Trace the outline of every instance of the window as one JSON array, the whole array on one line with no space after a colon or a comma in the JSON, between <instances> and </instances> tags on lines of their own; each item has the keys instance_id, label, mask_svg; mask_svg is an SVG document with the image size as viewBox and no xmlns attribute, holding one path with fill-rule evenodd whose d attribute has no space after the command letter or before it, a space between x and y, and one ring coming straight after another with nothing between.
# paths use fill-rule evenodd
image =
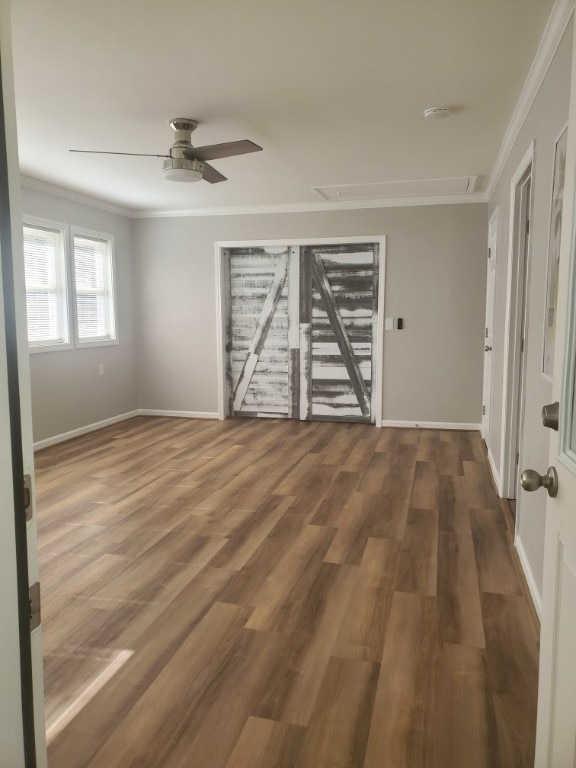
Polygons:
<instances>
[{"instance_id":1,"label":"window","mask_svg":"<svg viewBox=\"0 0 576 768\"><path fill-rule=\"evenodd\" d=\"M42 226L30 223L24 225L24 254L27 312L29 347L35 349L70 346L66 275L65 233L63 229Z\"/></svg>"},{"instance_id":2,"label":"window","mask_svg":"<svg viewBox=\"0 0 576 768\"><path fill-rule=\"evenodd\" d=\"M26 293L29 347L32 352L77 347L117 344L114 285L113 236L71 227L42 219L26 218L23 229ZM74 329L73 334L70 327L71 322Z\"/></svg>"},{"instance_id":3,"label":"window","mask_svg":"<svg viewBox=\"0 0 576 768\"><path fill-rule=\"evenodd\" d=\"M91 235L76 230L73 234L73 257L76 311L76 337L78 345L112 342L116 340L116 332L112 253L112 238Z\"/></svg>"}]
</instances>

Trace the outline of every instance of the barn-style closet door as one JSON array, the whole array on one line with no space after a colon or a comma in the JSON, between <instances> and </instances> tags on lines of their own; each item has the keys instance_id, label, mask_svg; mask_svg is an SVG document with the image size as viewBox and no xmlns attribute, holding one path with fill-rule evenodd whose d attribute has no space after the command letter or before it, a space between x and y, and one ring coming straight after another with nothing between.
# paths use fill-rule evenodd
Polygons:
<instances>
[{"instance_id":1,"label":"barn-style closet door","mask_svg":"<svg viewBox=\"0 0 576 768\"><path fill-rule=\"evenodd\" d=\"M294 390L294 370L293 361L298 362L298 259L294 257L293 249L286 247L258 247L232 248L227 251L230 289L228 309L228 326L227 330L229 413L234 416L297 417L298 392ZM291 312L289 296L296 302Z\"/></svg>"},{"instance_id":2,"label":"barn-style closet door","mask_svg":"<svg viewBox=\"0 0 576 768\"><path fill-rule=\"evenodd\" d=\"M300 333L301 337L300 419L373 422L375 414L375 384L376 368L379 261L378 243L360 243L358 244L308 246L301 248L300 271Z\"/></svg>"}]
</instances>

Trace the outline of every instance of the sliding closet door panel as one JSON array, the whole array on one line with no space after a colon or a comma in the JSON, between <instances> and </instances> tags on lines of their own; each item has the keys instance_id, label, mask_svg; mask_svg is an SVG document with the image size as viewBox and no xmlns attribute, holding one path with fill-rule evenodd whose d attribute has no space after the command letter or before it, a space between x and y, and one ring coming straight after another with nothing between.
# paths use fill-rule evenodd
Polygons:
<instances>
[{"instance_id":1,"label":"sliding closet door panel","mask_svg":"<svg viewBox=\"0 0 576 768\"><path fill-rule=\"evenodd\" d=\"M378 267L378 244L371 243L334 246L309 246L302 249L301 275L309 274L309 280L301 280L301 329L307 330L308 337L301 340L308 347L300 352L309 370L308 382L300 382L305 394L301 393L301 418L372 422L374 418L372 398L375 370L375 330L377 325Z\"/></svg>"},{"instance_id":2,"label":"sliding closet door panel","mask_svg":"<svg viewBox=\"0 0 576 768\"><path fill-rule=\"evenodd\" d=\"M228 332L228 382L230 397L229 413L236 416L254 416L287 417L292 415L294 396L292 392L290 357L289 319L289 286L295 278L289 274L290 249L286 247L265 248L252 247L229 249L229 282L230 286Z\"/></svg>"}]
</instances>

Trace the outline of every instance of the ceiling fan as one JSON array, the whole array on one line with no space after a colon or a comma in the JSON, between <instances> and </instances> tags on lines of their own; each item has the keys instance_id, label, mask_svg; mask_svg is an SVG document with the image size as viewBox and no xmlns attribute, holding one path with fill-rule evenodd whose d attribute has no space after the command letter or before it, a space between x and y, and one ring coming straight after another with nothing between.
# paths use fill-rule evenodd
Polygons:
<instances>
[{"instance_id":1,"label":"ceiling fan","mask_svg":"<svg viewBox=\"0 0 576 768\"><path fill-rule=\"evenodd\" d=\"M175 133L175 140L170 149L168 154L149 154L125 152L113 152L94 150L81 150L71 149L70 152L155 157L164 158L163 171L165 178L172 181L182 181L187 182L205 180L212 184L227 180L227 178L213 167L207 161L259 151L263 148L249 140L242 140L198 147L191 146L191 134L197 126L197 121L189 118L175 118L168 123Z\"/></svg>"}]
</instances>

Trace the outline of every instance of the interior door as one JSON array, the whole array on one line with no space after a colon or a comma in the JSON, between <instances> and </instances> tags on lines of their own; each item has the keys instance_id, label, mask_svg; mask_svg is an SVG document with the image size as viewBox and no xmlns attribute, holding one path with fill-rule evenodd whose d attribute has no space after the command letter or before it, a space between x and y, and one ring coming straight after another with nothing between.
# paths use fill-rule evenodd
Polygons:
<instances>
[{"instance_id":1,"label":"interior door","mask_svg":"<svg viewBox=\"0 0 576 768\"><path fill-rule=\"evenodd\" d=\"M374 420L378 305L378 282L379 248L377 243L352 243L354 244L306 246L302 248L300 263L301 377L301 418L370 422Z\"/></svg>"},{"instance_id":2,"label":"interior door","mask_svg":"<svg viewBox=\"0 0 576 768\"><path fill-rule=\"evenodd\" d=\"M26 521L24 484L24 474L33 478L33 453L28 350L27 344L21 214L19 199L19 178L11 54L9 3L0 0L0 57L1 61L0 116L0 519L0 765L12 768L43 768L47 764L45 743L41 629L30 622L29 586L38 582L38 565L35 515Z\"/></svg>"},{"instance_id":3,"label":"interior door","mask_svg":"<svg viewBox=\"0 0 576 768\"><path fill-rule=\"evenodd\" d=\"M572 63L572 93L568 134L568 153L559 272L559 289L555 344L556 356L553 380L553 397L560 403L559 432L550 431L550 464L556 467L558 479L558 495L547 500L540 671L536 757L536 768L574 768L576 764L576 666L573 659L576 646L576 356L576 333L575 248L574 229L575 221L576 101L576 61Z\"/></svg>"},{"instance_id":4,"label":"interior door","mask_svg":"<svg viewBox=\"0 0 576 768\"><path fill-rule=\"evenodd\" d=\"M482 436L487 440L490 424L492 377L493 342L493 329L497 248L498 211L492 216L489 225L487 265L487 284L484 343L484 366L483 389L482 428Z\"/></svg>"},{"instance_id":5,"label":"interior door","mask_svg":"<svg viewBox=\"0 0 576 768\"><path fill-rule=\"evenodd\" d=\"M290 348L291 344L289 302L289 295L297 291L297 286L291 285L291 248L287 246L274 247L231 248L228 253L229 285L228 369L229 413L235 416L262 416L287 418L292 415L292 394L293 384ZM292 326L298 322L297 317L292 320Z\"/></svg>"}]
</instances>

